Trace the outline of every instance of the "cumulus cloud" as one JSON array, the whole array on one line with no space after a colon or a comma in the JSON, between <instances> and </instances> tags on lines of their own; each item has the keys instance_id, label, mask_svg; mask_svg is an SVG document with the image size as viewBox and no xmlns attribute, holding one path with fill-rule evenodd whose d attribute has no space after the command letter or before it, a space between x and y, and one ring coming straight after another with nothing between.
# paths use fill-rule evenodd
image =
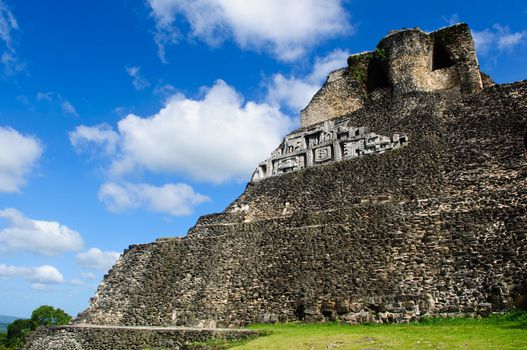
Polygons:
<instances>
[{"instance_id":1,"label":"cumulus cloud","mask_svg":"<svg viewBox=\"0 0 527 350\"><path fill-rule=\"evenodd\" d=\"M3 0L0 0L0 43L1 41L0 50L1 50L0 61L3 65L6 74L12 74L23 70L25 65L20 62L17 56L15 45L13 37L14 33L18 31L19 29L17 21L15 17L7 5Z\"/></svg>"},{"instance_id":2,"label":"cumulus cloud","mask_svg":"<svg viewBox=\"0 0 527 350\"><path fill-rule=\"evenodd\" d=\"M161 84L163 85L159 85L154 89L154 93L159 96L163 98L166 98L173 95L177 93L177 89L173 86L170 84Z\"/></svg>"},{"instance_id":3,"label":"cumulus cloud","mask_svg":"<svg viewBox=\"0 0 527 350\"><path fill-rule=\"evenodd\" d=\"M48 284L58 284L64 282L64 278L62 274L59 270L52 266L48 265L44 265L36 267L27 267L15 266L0 264L0 276L5 278L10 277L21 277L29 281L39 285Z\"/></svg>"},{"instance_id":4,"label":"cumulus cloud","mask_svg":"<svg viewBox=\"0 0 527 350\"><path fill-rule=\"evenodd\" d=\"M284 105L297 112L305 107L313 96L318 90L327 77L330 72L339 68L345 67L349 53L342 50L335 50L324 57L320 57L316 59L311 71L308 75L301 77L297 77L291 76L287 77L281 74L275 74L267 84L267 99L270 103Z\"/></svg>"},{"instance_id":5,"label":"cumulus cloud","mask_svg":"<svg viewBox=\"0 0 527 350\"><path fill-rule=\"evenodd\" d=\"M63 275L55 267L48 265L45 265L34 268L34 274L30 277L32 281L35 281L41 283L63 283L64 279Z\"/></svg>"},{"instance_id":6,"label":"cumulus cloud","mask_svg":"<svg viewBox=\"0 0 527 350\"><path fill-rule=\"evenodd\" d=\"M90 248L89 250L77 254L77 263L82 267L92 269L106 270L110 269L120 256L120 253L116 252L108 251L103 251L97 248Z\"/></svg>"},{"instance_id":7,"label":"cumulus cloud","mask_svg":"<svg viewBox=\"0 0 527 350\"><path fill-rule=\"evenodd\" d=\"M71 143L77 151L90 150L94 150L92 146L96 145L97 151L101 149L108 155L115 154L119 140L119 135L107 124L103 123L95 126L89 127L83 125L79 126L73 131L69 133L69 138Z\"/></svg>"},{"instance_id":8,"label":"cumulus cloud","mask_svg":"<svg viewBox=\"0 0 527 350\"><path fill-rule=\"evenodd\" d=\"M273 75L267 86L267 98L270 103L282 105L294 111L298 111L304 108L309 102L312 97L320 87L320 83L311 81L302 77L298 78L293 76L287 77L279 73Z\"/></svg>"},{"instance_id":9,"label":"cumulus cloud","mask_svg":"<svg viewBox=\"0 0 527 350\"><path fill-rule=\"evenodd\" d=\"M42 154L42 148L38 139L33 137L20 134L18 131L8 127L0 127L0 150L4 150L0 152L0 192L17 192L25 184L27 175L34 168L35 164Z\"/></svg>"},{"instance_id":10,"label":"cumulus cloud","mask_svg":"<svg viewBox=\"0 0 527 350\"><path fill-rule=\"evenodd\" d=\"M192 214L194 207L204 202L211 201L208 197L195 192L192 187L184 183L168 184L158 187L143 183L139 184L126 183L122 184L110 183L106 183L100 188L99 195L99 199L103 202L110 211L117 212L123 211L135 208L144 207L152 211L164 213L174 216L180 216Z\"/></svg>"},{"instance_id":11,"label":"cumulus cloud","mask_svg":"<svg viewBox=\"0 0 527 350\"><path fill-rule=\"evenodd\" d=\"M527 36L527 31L512 32L508 26L503 26L499 24L495 24L492 28L488 28L481 31L473 31L472 33L478 53L484 56L495 56L504 52L510 52L523 43L524 43Z\"/></svg>"},{"instance_id":12,"label":"cumulus cloud","mask_svg":"<svg viewBox=\"0 0 527 350\"><path fill-rule=\"evenodd\" d=\"M286 4L280 0L148 0L153 16L156 21L157 32L155 39L159 47L159 53L162 60L166 60L165 55L165 45L175 42L179 34L177 27L180 22L178 18L183 18L188 24L190 28L189 36L201 39L209 45L217 45L228 39L232 39L242 48L246 49L265 50L272 53L276 57L283 60L294 60L305 54L306 50L326 39L352 31L352 27L349 21L348 15L343 7L343 0L290 0Z\"/></svg>"},{"instance_id":13,"label":"cumulus cloud","mask_svg":"<svg viewBox=\"0 0 527 350\"><path fill-rule=\"evenodd\" d=\"M8 219L10 226L0 230L0 253L19 251L26 251L44 255L51 256L70 251L77 251L82 249L83 243L81 235L77 232L57 222L51 221L34 220L26 217L16 209L11 208L0 211L0 218Z\"/></svg>"},{"instance_id":14,"label":"cumulus cloud","mask_svg":"<svg viewBox=\"0 0 527 350\"><path fill-rule=\"evenodd\" d=\"M291 120L280 112L279 108L266 103L245 102L240 94L222 80L218 80L212 87L207 89L201 99L190 99L181 94L177 94L168 99L165 106L155 115L145 118L131 114L118 122L119 150L112 158L110 173L115 176L121 176L140 169L145 169L154 173L175 174L183 175L195 180L216 183L220 183L230 180L247 180L255 166L273 150L293 125ZM90 142L89 138L84 138L85 142Z\"/></svg>"},{"instance_id":15,"label":"cumulus cloud","mask_svg":"<svg viewBox=\"0 0 527 350\"><path fill-rule=\"evenodd\" d=\"M150 84L149 82L140 75L140 72L141 68L137 66L132 66L130 67L126 67L126 71L128 75L132 78L132 84L136 90L141 90L147 88Z\"/></svg>"},{"instance_id":16,"label":"cumulus cloud","mask_svg":"<svg viewBox=\"0 0 527 350\"><path fill-rule=\"evenodd\" d=\"M40 102L44 101L52 104L58 106L63 114L69 116L75 117L76 118L80 116L74 106L65 98L59 93L53 92L38 92L36 95L36 100Z\"/></svg>"}]
</instances>

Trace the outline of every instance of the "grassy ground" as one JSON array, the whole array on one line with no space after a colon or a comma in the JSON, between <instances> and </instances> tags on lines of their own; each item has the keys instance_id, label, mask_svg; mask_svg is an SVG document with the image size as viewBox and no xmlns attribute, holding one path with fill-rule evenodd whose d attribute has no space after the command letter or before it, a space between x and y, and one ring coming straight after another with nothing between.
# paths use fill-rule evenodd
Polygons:
<instances>
[{"instance_id":1,"label":"grassy ground","mask_svg":"<svg viewBox=\"0 0 527 350\"><path fill-rule=\"evenodd\" d=\"M243 350L247 349L254 350L262 349L269 350L315 350L324 349L347 350L357 349L366 350L397 349L443 349L514 350L527 349L527 314L517 316L495 317L481 320L469 319L433 319L426 322L398 325L360 325L356 326L333 324L307 324L299 323L268 325L254 325L249 328L270 331L270 335L258 338L241 345L239 344L229 349Z\"/></svg>"}]
</instances>

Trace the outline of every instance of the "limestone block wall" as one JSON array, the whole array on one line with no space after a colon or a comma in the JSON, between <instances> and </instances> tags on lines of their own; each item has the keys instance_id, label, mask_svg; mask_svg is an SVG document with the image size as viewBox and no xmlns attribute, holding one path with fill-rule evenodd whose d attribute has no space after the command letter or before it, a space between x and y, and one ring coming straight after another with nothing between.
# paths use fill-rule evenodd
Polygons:
<instances>
[{"instance_id":1,"label":"limestone block wall","mask_svg":"<svg viewBox=\"0 0 527 350\"><path fill-rule=\"evenodd\" d=\"M474 41L469 26L463 23L461 23L433 32L430 34L433 39L435 44L434 48L437 54L441 54L441 51L448 56L450 62L453 62L459 76L459 82L461 90L466 93L473 93L481 91L483 86L482 75L476 53ZM441 71L441 66L435 68L432 61L432 69L436 68ZM432 59L439 59L440 57L432 55Z\"/></svg>"},{"instance_id":2,"label":"limestone block wall","mask_svg":"<svg viewBox=\"0 0 527 350\"><path fill-rule=\"evenodd\" d=\"M412 91L431 91L458 88L465 92L470 93L480 91L483 87L480 74L479 67L470 30L466 24L459 24L428 34L418 29L395 31L379 42L378 49L382 50L386 57L387 75L394 94L400 94Z\"/></svg>"},{"instance_id":3,"label":"limestone block wall","mask_svg":"<svg viewBox=\"0 0 527 350\"><path fill-rule=\"evenodd\" d=\"M306 108L301 111L301 123L303 127L348 114L359 109L363 106L363 98L361 95L362 87L361 83L356 81L350 74L348 68L342 68L330 73L326 81L319 91L314 96Z\"/></svg>"},{"instance_id":4,"label":"limestone block wall","mask_svg":"<svg viewBox=\"0 0 527 350\"><path fill-rule=\"evenodd\" d=\"M361 108L368 101L377 90L384 89L395 97L407 98L403 95L416 91L425 91L429 92L454 89L469 94L483 90L483 84L473 41L469 27L465 24L458 24L428 34L418 28L393 31L379 42L374 51L350 56L348 60L348 67L332 72L323 86L301 113L301 126L305 127L351 113Z\"/></svg>"},{"instance_id":5,"label":"limestone block wall","mask_svg":"<svg viewBox=\"0 0 527 350\"><path fill-rule=\"evenodd\" d=\"M259 333L255 331L241 330L186 329L152 328L98 327L82 327L61 326L57 327L42 327L30 335L22 349L27 350L147 350L180 350L203 349L203 347L194 344L215 340L241 340L256 337Z\"/></svg>"},{"instance_id":6,"label":"limestone block wall","mask_svg":"<svg viewBox=\"0 0 527 350\"><path fill-rule=\"evenodd\" d=\"M492 87L472 95L464 95L454 91L409 93L405 99L391 98L369 102L361 109L347 116L350 125L360 125L381 135L390 135L404 129L410 140L407 146L384 153L316 166L250 183L243 194L222 213L202 217L186 237L159 240L151 244L131 247L105 278L90 306L76 321L92 324L230 326L254 322L337 320L352 322L404 322L428 315L469 315L504 311L522 302L527 294L527 171L525 140L527 128L527 81L514 84Z\"/></svg>"}]
</instances>

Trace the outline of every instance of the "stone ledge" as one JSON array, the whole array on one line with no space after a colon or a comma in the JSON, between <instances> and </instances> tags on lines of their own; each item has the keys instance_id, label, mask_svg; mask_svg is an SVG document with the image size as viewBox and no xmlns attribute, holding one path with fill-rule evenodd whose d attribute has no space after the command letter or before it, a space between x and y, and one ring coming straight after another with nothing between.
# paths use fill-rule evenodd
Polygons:
<instances>
[{"instance_id":1,"label":"stone ledge","mask_svg":"<svg viewBox=\"0 0 527 350\"><path fill-rule=\"evenodd\" d=\"M179 350L190 349L204 349L198 344L218 340L231 341L242 340L264 335L262 332L242 329L216 328L167 327L131 326L113 326L81 324L67 326L49 327L41 327L31 335L23 348L25 350L135 350L175 349Z\"/></svg>"}]
</instances>

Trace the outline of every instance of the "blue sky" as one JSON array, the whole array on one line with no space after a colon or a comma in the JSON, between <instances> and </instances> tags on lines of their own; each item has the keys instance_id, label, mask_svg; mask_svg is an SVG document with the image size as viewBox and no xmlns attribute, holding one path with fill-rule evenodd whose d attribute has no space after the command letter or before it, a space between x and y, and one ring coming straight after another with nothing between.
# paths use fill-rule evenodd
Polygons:
<instances>
[{"instance_id":1,"label":"blue sky","mask_svg":"<svg viewBox=\"0 0 527 350\"><path fill-rule=\"evenodd\" d=\"M267 157L288 131L297 127L299 111L323 82L328 71L345 66L347 54L371 50L389 30L418 26L427 32L460 21L468 22L474 32L481 68L501 84L527 78L527 4L523 1L479 1L476 5L461 1L421 2L313 0L175 0L49 1L0 0L0 213L0 314L27 316L39 305L51 304L75 315L86 307L103 275L127 245L150 242L159 237L184 235L200 215L221 211L242 192L256 164Z\"/></svg>"}]
</instances>

